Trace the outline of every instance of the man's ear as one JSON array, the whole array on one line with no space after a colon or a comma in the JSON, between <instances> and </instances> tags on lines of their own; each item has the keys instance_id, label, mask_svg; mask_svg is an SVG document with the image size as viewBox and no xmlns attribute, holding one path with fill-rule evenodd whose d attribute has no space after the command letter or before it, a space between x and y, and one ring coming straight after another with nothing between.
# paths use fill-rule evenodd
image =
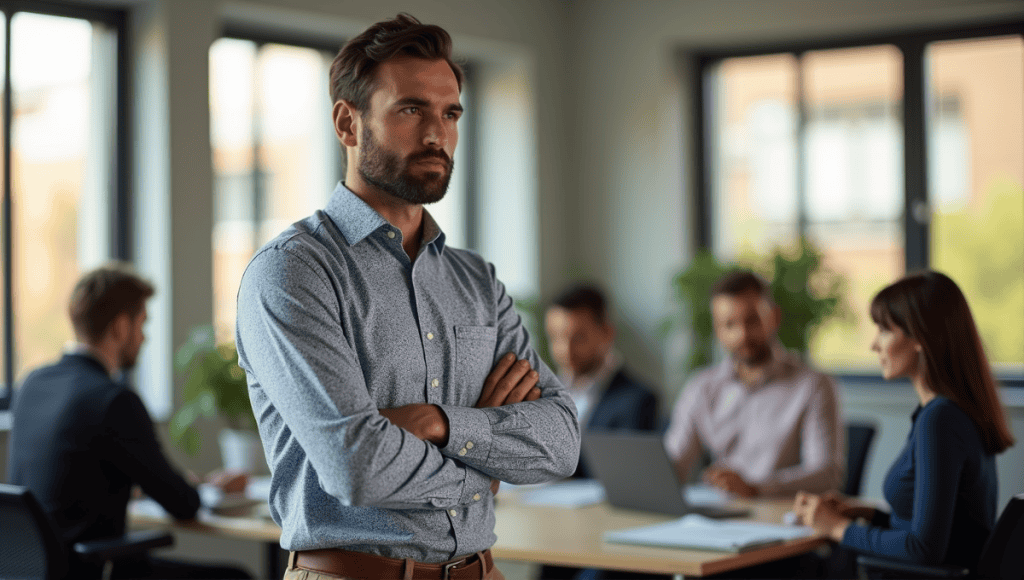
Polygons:
<instances>
[{"instance_id":1,"label":"man's ear","mask_svg":"<svg viewBox=\"0 0 1024 580\"><path fill-rule=\"evenodd\" d=\"M342 145L349 147L355 147L358 143L359 125L360 120L359 113L351 102L342 99L335 102L333 108L332 114L335 131L338 138Z\"/></svg>"},{"instance_id":2,"label":"man's ear","mask_svg":"<svg viewBox=\"0 0 1024 580\"><path fill-rule=\"evenodd\" d=\"M108 336L115 342L119 344L125 340L130 333L132 323L130 315L126 312L121 312L111 322L108 328Z\"/></svg>"}]
</instances>

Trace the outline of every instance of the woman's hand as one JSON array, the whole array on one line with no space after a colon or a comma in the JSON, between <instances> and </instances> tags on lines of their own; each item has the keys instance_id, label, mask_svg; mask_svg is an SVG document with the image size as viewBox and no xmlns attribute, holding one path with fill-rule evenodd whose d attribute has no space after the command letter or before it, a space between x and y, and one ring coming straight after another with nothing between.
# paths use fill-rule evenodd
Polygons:
<instances>
[{"instance_id":1,"label":"woman's hand","mask_svg":"<svg viewBox=\"0 0 1024 580\"><path fill-rule=\"evenodd\" d=\"M837 509L839 500L820 495L798 492L794 502L793 510L797 517L798 523L812 527L820 534L836 541L841 541L846 529L852 522L850 518L845 516Z\"/></svg>"},{"instance_id":2,"label":"woman's hand","mask_svg":"<svg viewBox=\"0 0 1024 580\"><path fill-rule=\"evenodd\" d=\"M870 520L874 516L875 508L866 506L834 490L821 494L822 502L844 517L852 519L862 518Z\"/></svg>"}]
</instances>

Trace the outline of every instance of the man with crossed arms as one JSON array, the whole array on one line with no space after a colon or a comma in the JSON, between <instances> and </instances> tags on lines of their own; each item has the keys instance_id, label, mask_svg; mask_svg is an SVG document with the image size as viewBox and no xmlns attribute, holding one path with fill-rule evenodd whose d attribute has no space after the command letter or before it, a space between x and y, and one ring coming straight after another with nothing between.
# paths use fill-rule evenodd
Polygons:
<instances>
[{"instance_id":1,"label":"man with crossed arms","mask_svg":"<svg viewBox=\"0 0 1024 580\"><path fill-rule=\"evenodd\" d=\"M458 137L462 72L451 59L451 39L444 30L404 15L374 25L341 49L330 70L334 128L347 156L347 173L324 209L295 224L261 249L249 264L238 294L237 345L272 476L270 511L282 528L281 545L292 552L285 578L502 578L488 551L495 540L493 499L499 480L517 484L536 483L571 475L579 457L579 429L572 399L529 345L529 337L492 265L473 252L451 248L423 204L441 200L447 187Z\"/></svg>"}]
</instances>

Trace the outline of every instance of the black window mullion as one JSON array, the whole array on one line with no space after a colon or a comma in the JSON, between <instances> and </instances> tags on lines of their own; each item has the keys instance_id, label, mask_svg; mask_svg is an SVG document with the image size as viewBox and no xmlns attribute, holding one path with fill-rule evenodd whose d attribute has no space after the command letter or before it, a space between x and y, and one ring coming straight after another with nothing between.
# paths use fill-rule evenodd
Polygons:
<instances>
[{"instance_id":1,"label":"black window mullion","mask_svg":"<svg viewBox=\"0 0 1024 580\"><path fill-rule=\"evenodd\" d=\"M110 211L114 230L111 240L110 254L114 258L125 261L131 261L133 257L132 245L133 227L132 213L131 176L130 120L133 109L130 94L130 49L128 42L126 13L121 12L116 23L116 81L115 96L116 100L115 121L115 157L112 165L114 189Z\"/></svg>"},{"instance_id":2,"label":"black window mullion","mask_svg":"<svg viewBox=\"0 0 1024 580\"><path fill-rule=\"evenodd\" d=\"M692 112L695 125L691 133L694 140L695 161L693 169L694 180L693 185L694 196L692 208L693 212L691 242L695 250L704 249L711 250L713 246L713 188L711 180L713 151L710 145L713 141L715 128L713 120L715 88L712 84L712 70L715 65L711 59L696 57L692 65L691 74L691 86L697 87L697 92L693 99Z\"/></svg>"},{"instance_id":3,"label":"black window mullion","mask_svg":"<svg viewBox=\"0 0 1024 580\"><path fill-rule=\"evenodd\" d=\"M924 57L925 42L921 41L908 41L900 44L903 54L903 80L904 84L903 103L905 203L904 222L906 257L906 271L912 271L929 267L929 238L928 223L930 215L927 197L926 97Z\"/></svg>"},{"instance_id":4,"label":"black window mullion","mask_svg":"<svg viewBox=\"0 0 1024 580\"><path fill-rule=\"evenodd\" d=\"M12 107L13 103L11 73L11 27L12 13L6 13L4 43L3 134L3 169L4 173L2 206L3 234L2 238L3 272L3 302L4 306L3 329L5 361L3 370L4 388L0 396L0 408L9 408L14 382L14 333L12 267L12 171Z\"/></svg>"}]
</instances>

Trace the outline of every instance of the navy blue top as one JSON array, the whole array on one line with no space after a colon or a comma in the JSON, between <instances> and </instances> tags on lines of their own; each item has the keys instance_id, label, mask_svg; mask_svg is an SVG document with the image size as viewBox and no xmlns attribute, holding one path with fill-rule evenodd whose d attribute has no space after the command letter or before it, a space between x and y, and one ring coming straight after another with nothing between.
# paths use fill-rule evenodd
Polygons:
<instances>
[{"instance_id":1,"label":"navy blue top","mask_svg":"<svg viewBox=\"0 0 1024 580\"><path fill-rule=\"evenodd\" d=\"M848 526L841 544L856 550L921 564L942 564L974 567L996 520L997 480L995 456L985 451L981 435L975 423L951 400L938 396L926 405L915 410L907 443L886 476L883 491L892 511L888 528L855 524Z\"/></svg>"}]
</instances>

